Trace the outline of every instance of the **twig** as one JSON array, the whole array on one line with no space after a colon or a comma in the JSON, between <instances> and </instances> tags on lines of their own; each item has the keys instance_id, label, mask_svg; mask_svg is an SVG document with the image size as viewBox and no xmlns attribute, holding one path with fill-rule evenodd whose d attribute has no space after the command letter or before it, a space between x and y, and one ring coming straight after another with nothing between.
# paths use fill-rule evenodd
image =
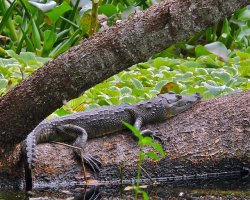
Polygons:
<instances>
[{"instance_id":1,"label":"twig","mask_svg":"<svg viewBox=\"0 0 250 200\"><path fill-rule=\"evenodd\" d=\"M85 167L83 157L83 149L82 148L71 145L65 143L57 142L53 141L55 142L51 142L53 143L61 145L72 148L76 149L80 151L80 154L83 171L84 179L87 184L86 168L85 170Z\"/></svg>"}]
</instances>

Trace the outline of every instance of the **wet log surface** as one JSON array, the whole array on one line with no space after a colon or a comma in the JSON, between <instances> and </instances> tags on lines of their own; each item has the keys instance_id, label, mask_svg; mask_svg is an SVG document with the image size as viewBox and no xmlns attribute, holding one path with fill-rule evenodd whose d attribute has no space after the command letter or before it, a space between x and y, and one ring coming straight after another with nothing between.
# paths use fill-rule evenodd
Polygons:
<instances>
[{"instance_id":1,"label":"wet log surface","mask_svg":"<svg viewBox=\"0 0 250 200\"><path fill-rule=\"evenodd\" d=\"M150 182L149 176L157 181L171 182L176 181L183 183L192 180L219 179L225 177L243 177L248 175L248 169L250 165L250 91L246 91L200 102L191 109L173 118L162 123L152 124L145 127L157 132L162 135L163 144L167 157L157 162L149 160L143 164L142 181ZM103 165L100 173L94 173L87 168L88 172L89 185L93 185L102 184L107 185L108 180L110 185L125 184L131 184L136 176L136 172L138 160L138 145L133 139L128 131L124 131L104 137L89 140L87 146L86 150L93 155L99 158ZM34 189L79 187L84 186L82 168L81 163L77 160L71 148L56 144L39 144L36 148L36 154L35 167L33 173L33 177ZM19 177L24 173L19 166L19 171L15 171L15 176L9 177ZM13 181L18 180L17 184L22 185L23 178L19 179L12 180ZM190 182L195 184L195 180Z\"/></svg>"}]
</instances>

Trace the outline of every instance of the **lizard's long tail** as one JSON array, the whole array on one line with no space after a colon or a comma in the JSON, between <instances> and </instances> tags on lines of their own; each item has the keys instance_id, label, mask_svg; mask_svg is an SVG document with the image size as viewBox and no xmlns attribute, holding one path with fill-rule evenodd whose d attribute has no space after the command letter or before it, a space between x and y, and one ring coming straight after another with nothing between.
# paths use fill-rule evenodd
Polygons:
<instances>
[{"instance_id":1,"label":"lizard's long tail","mask_svg":"<svg viewBox=\"0 0 250 200\"><path fill-rule=\"evenodd\" d=\"M27 191L31 190L32 188L32 171L33 165L34 151L36 144L36 142L34 134L30 133L27 138L23 141L22 148L22 155L24 166L25 172L26 190Z\"/></svg>"}]
</instances>

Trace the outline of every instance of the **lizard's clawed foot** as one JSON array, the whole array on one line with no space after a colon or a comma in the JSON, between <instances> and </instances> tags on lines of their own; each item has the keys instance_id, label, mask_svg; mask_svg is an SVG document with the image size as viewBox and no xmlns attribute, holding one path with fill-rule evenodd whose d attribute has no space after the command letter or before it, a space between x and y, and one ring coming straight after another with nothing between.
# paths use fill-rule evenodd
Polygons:
<instances>
[{"instance_id":1,"label":"lizard's clawed foot","mask_svg":"<svg viewBox=\"0 0 250 200\"><path fill-rule=\"evenodd\" d=\"M84 153L83 156L82 155L84 161L89 165L92 170L96 173L100 172L100 168L102 165L100 161L90 154L86 153Z\"/></svg>"}]
</instances>

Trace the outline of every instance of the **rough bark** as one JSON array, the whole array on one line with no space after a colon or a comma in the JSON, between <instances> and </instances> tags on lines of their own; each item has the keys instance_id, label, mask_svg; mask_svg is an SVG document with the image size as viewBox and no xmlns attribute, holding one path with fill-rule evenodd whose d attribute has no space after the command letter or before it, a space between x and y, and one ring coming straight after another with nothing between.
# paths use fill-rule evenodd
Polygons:
<instances>
[{"instance_id":1,"label":"rough bark","mask_svg":"<svg viewBox=\"0 0 250 200\"><path fill-rule=\"evenodd\" d=\"M92 38L84 40L78 45L41 68L6 95L0 99L0 159L1 161L6 152L24 139L27 134L42 120L52 112L63 104L63 100L69 100L78 96L87 89L98 83L136 63L147 60L151 55L164 49L178 41L186 39L192 35L212 25L229 16L238 9L248 4L248 0L230 0L226 1L222 0L167 0L136 15L103 32L95 34Z\"/></svg>"},{"instance_id":2,"label":"rough bark","mask_svg":"<svg viewBox=\"0 0 250 200\"><path fill-rule=\"evenodd\" d=\"M244 171L244 167L250 167L250 91L238 93L204 101L196 105L191 109L171 119L161 123L149 125L145 127L158 132L162 135L163 144L167 157L159 162L155 162L151 160L144 163L144 167L151 178L158 178L169 177L164 181L168 182L179 178L181 183L185 184L185 180L194 179L189 185L197 180L203 180L207 178L217 178L223 176L240 176L249 173L249 171ZM89 178L92 180L91 184L96 184L109 179L114 184L121 184L121 176L124 183L129 183L136 175L136 169L138 161L138 147L136 142L132 138L129 132L119 132L119 133L104 137L93 139L88 141L87 151L96 156L101 160L103 165L100 173L96 176L92 171L88 171ZM36 152L37 158L35 163L34 176L34 188L52 187L58 188L68 186L75 186L81 184L83 179L81 164L77 161L72 149L56 144L41 144L36 147ZM148 178L142 170L142 176L147 179Z\"/></svg>"}]
</instances>

